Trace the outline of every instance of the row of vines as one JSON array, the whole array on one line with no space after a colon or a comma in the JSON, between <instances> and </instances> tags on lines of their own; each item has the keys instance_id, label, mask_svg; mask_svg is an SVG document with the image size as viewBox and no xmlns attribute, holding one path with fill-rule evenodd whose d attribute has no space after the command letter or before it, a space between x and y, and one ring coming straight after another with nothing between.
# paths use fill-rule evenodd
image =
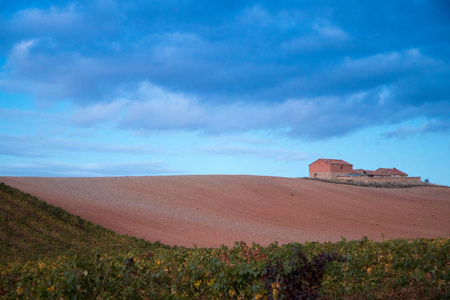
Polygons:
<instances>
[{"instance_id":1,"label":"row of vines","mask_svg":"<svg viewBox=\"0 0 450 300\"><path fill-rule=\"evenodd\" d=\"M255 244L249 246L242 242L230 248L225 246L215 248L153 247L147 251L110 254L94 252L82 255L63 256L42 259L37 261L12 263L0 268L0 299L32 298L53 299L105 299L109 298L138 299L209 299L299 299L332 298L371 299L383 298L420 299L449 298L450 239L433 239L391 240L375 242L365 238L358 241L342 241L335 243L312 243L279 245L275 243L265 247Z\"/></svg>"}]
</instances>

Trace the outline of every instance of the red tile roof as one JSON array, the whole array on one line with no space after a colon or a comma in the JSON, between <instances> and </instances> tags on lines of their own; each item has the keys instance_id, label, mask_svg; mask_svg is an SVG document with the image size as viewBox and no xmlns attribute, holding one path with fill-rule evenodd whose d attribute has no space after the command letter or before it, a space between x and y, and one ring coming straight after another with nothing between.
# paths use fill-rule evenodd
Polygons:
<instances>
[{"instance_id":1,"label":"red tile roof","mask_svg":"<svg viewBox=\"0 0 450 300\"><path fill-rule=\"evenodd\" d=\"M395 168L390 169L388 168L378 168L375 172L381 173L383 175L395 175L402 176L406 176L409 175Z\"/></svg>"},{"instance_id":2,"label":"red tile roof","mask_svg":"<svg viewBox=\"0 0 450 300\"><path fill-rule=\"evenodd\" d=\"M382 175L382 174L376 171L367 170L363 169L354 169L353 172L353 174L359 174L376 175Z\"/></svg>"},{"instance_id":3,"label":"red tile roof","mask_svg":"<svg viewBox=\"0 0 450 300\"><path fill-rule=\"evenodd\" d=\"M371 170L357 169L353 170L353 174L365 174L375 176L407 176L407 174L395 168L390 169L386 168L377 168L379 169L373 171Z\"/></svg>"},{"instance_id":4,"label":"red tile roof","mask_svg":"<svg viewBox=\"0 0 450 300\"><path fill-rule=\"evenodd\" d=\"M316 160L316 162L318 161L322 161L328 164L335 165L344 165L351 166L353 165L349 163L339 159L321 159L323 158Z\"/></svg>"},{"instance_id":5,"label":"red tile roof","mask_svg":"<svg viewBox=\"0 0 450 300\"><path fill-rule=\"evenodd\" d=\"M389 175L390 177L390 174L386 174L377 170L371 171L372 170L368 170L365 172L369 175L378 176L385 176Z\"/></svg>"}]
</instances>

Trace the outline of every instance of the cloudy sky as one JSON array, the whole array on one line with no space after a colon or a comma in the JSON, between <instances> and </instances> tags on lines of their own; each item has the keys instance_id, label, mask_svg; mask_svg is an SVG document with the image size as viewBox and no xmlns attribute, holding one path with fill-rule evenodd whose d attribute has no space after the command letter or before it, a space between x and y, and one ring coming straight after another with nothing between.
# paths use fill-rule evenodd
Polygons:
<instances>
[{"instance_id":1,"label":"cloudy sky","mask_svg":"<svg viewBox=\"0 0 450 300\"><path fill-rule=\"evenodd\" d=\"M268 1L150 0L146 1L92 0L45 1L5 0L0 9L0 175L29 176L93 176L203 174L245 174L296 177L308 176L308 165L320 157L344 159L358 168L396 167L412 176L421 176L435 183L450 185L450 2L445 0L315 1Z\"/></svg>"}]
</instances>

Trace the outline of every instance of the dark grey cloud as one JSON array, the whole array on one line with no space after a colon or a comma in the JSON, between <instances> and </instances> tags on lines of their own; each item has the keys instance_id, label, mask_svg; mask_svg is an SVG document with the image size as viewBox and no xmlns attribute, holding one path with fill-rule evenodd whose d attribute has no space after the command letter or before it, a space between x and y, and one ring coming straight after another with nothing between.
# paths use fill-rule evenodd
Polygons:
<instances>
[{"instance_id":1,"label":"dark grey cloud","mask_svg":"<svg viewBox=\"0 0 450 300\"><path fill-rule=\"evenodd\" d=\"M253 130L273 130L297 137L316 139L342 135L375 125L396 124L416 118L424 117L448 124L450 117L450 18L445 1L379 1L375 2L349 1L280 2L266 1L130 1L103 0L99 1L60 1L47 4L28 2L8 3L0 16L0 52L6 60L0 71L0 89L15 92L27 92L42 102L72 101L83 113L72 121L79 126L90 126L116 116L119 128L149 130L189 130L207 133L223 133ZM164 91L164 95L142 98L142 83L147 83Z\"/></svg>"}]
</instances>

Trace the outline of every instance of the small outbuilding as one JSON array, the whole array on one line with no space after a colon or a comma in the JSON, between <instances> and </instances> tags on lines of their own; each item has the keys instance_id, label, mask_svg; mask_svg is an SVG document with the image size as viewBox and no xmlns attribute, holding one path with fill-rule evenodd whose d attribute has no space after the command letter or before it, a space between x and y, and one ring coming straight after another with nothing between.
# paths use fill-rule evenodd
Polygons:
<instances>
[{"instance_id":1,"label":"small outbuilding","mask_svg":"<svg viewBox=\"0 0 450 300\"><path fill-rule=\"evenodd\" d=\"M351 174L357 176L376 177L406 177L409 175L395 168L389 169L391 168L377 168L379 169L373 171L371 170L357 169L353 170L353 174Z\"/></svg>"},{"instance_id":2,"label":"small outbuilding","mask_svg":"<svg viewBox=\"0 0 450 300\"><path fill-rule=\"evenodd\" d=\"M381 176L396 177L406 177L409 175L395 168L389 169L391 168L379 168L374 172L377 172L381 174Z\"/></svg>"},{"instance_id":3,"label":"small outbuilding","mask_svg":"<svg viewBox=\"0 0 450 300\"><path fill-rule=\"evenodd\" d=\"M336 179L340 176L345 176L353 173L353 165L340 159L321 159L323 158L317 160L309 165L309 178L332 179Z\"/></svg>"}]
</instances>

